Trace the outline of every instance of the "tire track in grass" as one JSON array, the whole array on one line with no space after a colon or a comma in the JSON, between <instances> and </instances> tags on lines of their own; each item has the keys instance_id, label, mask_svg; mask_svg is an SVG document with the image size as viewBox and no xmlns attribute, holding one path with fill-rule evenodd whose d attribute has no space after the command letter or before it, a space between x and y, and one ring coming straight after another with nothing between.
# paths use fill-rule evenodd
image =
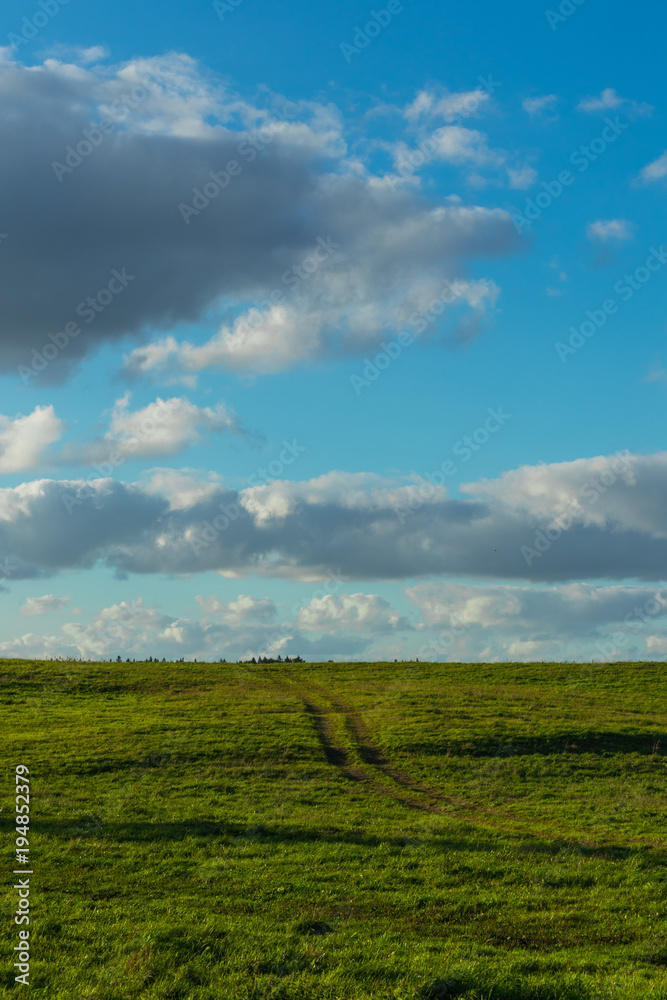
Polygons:
<instances>
[{"instance_id":1,"label":"tire track in grass","mask_svg":"<svg viewBox=\"0 0 667 1000\"><path fill-rule=\"evenodd\" d=\"M664 849L664 842L641 837L619 838L605 834L606 845L592 842L596 839L592 831L554 825L548 827L542 822L518 817L507 811L453 798L424 784L396 767L374 741L368 727L359 712L311 680L305 688L294 679L282 678L281 687L294 693L303 703L314 724L317 735L327 760L349 779L367 784L373 792L401 803L408 807L512 834L532 835L539 839L560 838L571 841L576 839L581 844L592 848L604 846L628 847L634 845ZM342 728L347 734L349 745L340 736L334 721L336 716L342 719ZM413 792L413 796L405 795L404 791ZM323 700L331 707L322 706Z\"/></svg>"},{"instance_id":2,"label":"tire track in grass","mask_svg":"<svg viewBox=\"0 0 667 1000\"><path fill-rule=\"evenodd\" d=\"M306 690L291 680L285 679L285 686L292 690L303 703L310 716L327 761L338 769L348 779L363 782L371 787L374 792L410 807L431 813L454 817L458 808L475 809L475 804L455 800L443 793L425 786L408 775L395 768L372 739L368 730L358 713L323 689L311 683ZM342 727L348 736L349 745L341 738L334 721L336 715L342 719ZM438 806L437 801L447 805L449 809ZM330 707L322 706L322 699L326 700ZM411 792L417 794L410 796L404 792Z\"/></svg>"},{"instance_id":3,"label":"tire track in grass","mask_svg":"<svg viewBox=\"0 0 667 1000\"><path fill-rule=\"evenodd\" d=\"M319 689L319 693L328 700L335 710L343 716L345 727L362 760L369 768L378 770L391 781L406 789L428 797L432 800L440 801L456 808L475 809L475 804L468 801L455 799L422 783L405 772L394 766L374 741L366 724L358 712L323 689Z\"/></svg>"},{"instance_id":4,"label":"tire track in grass","mask_svg":"<svg viewBox=\"0 0 667 1000\"><path fill-rule=\"evenodd\" d=\"M345 749L337 744L334 728L329 717L325 711L313 702L307 699L304 695L300 695L307 712L312 718L314 727L328 763L337 768L347 777L356 781L365 780L365 776L361 770L353 766Z\"/></svg>"}]
</instances>

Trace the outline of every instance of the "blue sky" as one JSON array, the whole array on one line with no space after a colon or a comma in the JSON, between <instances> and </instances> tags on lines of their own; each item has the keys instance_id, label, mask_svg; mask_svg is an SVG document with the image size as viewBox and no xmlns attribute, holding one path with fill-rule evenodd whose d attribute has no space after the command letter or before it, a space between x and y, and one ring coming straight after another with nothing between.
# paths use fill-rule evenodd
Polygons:
<instances>
[{"instance_id":1,"label":"blue sky","mask_svg":"<svg viewBox=\"0 0 667 1000\"><path fill-rule=\"evenodd\" d=\"M664 302L667 259L664 204L667 182L660 29L615 4L514 5L511 12L490 4L270 4L257 2L95 6L46 0L30 6L9 1L0 15L1 170L0 451L0 653L21 656L216 658L301 654L305 659L662 659L667 655L664 413L667 389Z\"/></svg>"}]
</instances>

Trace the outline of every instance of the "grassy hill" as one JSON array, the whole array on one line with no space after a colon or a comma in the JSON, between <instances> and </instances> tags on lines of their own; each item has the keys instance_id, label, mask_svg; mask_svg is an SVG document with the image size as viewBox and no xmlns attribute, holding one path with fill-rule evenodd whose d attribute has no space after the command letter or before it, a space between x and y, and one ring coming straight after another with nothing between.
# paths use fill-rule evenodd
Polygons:
<instances>
[{"instance_id":1,"label":"grassy hill","mask_svg":"<svg viewBox=\"0 0 667 1000\"><path fill-rule=\"evenodd\" d=\"M55 1000L157 998L161 1000L438 1000L450 997L484 1000L654 1000L667 998L667 862L665 810L667 735L667 672L663 664L277 664L48 663L0 660L0 707L4 752L2 817L6 872L14 860L14 769L27 764L31 788L31 996ZM1 996L17 996L9 954L16 941L16 892L7 876L5 898L6 958L0 979Z\"/></svg>"}]
</instances>

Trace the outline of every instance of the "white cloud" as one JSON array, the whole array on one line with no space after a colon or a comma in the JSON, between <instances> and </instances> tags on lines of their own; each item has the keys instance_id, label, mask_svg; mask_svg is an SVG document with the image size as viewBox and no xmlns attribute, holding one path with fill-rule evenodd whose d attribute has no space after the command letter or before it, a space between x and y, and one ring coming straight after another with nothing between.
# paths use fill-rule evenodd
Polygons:
<instances>
[{"instance_id":1,"label":"white cloud","mask_svg":"<svg viewBox=\"0 0 667 1000\"><path fill-rule=\"evenodd\" d=\"M88 64L95 62L100 61L109 57L109 51L105 46L97 45L80 50L82 61Z\"/></svg>"},{"instance_id":2,"label":"white cloud","mask_svg":"<svg viewBox=\"0 0 667 1000\"><path fill-rule=\"evenodd\" d=\"M235 417L221 401L214 407L198 407L182 396L164 400L160 397L140 410L129 410L129 392L122 397L116 401L110 412L109 428L102 437L89 444L75 444L64 448L57 459L62 463L90 464L109 462L116 466L127 460L161 458L176 455L202 440L202 430L214 433L227 432L239 433L239 427Z\"/></svg>"},{"instance_id":3,"label":"white cloud","mask_svg":"<svg viewBox=\"0 0 667 1000\"><path fill-rule=\"evenodd\" d=\"M214 596L197 598L204 617L200 619L169 614L145 605L141 597L102 608L88 622L66 621L56 635L41 636L31 633L0 642L0 653L32 657L78 656L95 658L127 658L244 659L261 655L301 655L308 659L404 659L469 660L600 659L661 657L667 656L667 586L569 584L556 586L477 584L429 581L407 589L406 594L424 619L415 623L400 614L390 602L372 593L316 593L302 605L295 604L288 616L281 615L272 601L243 595L227 603Z\"/></svg>"},{"instance_id":4,"label":"white cloud","mask_svg":"<svg viewBox=\"0 0 667 1000\"><path fill-rule=\"evenodd\" d=\"M330 594L320 598L314 598L299 610L297 621L298 626L305 631L335 631L336 629L351 630L373 635L411 628L409 622L395 610L389 602L377 595L358 593L338 596Z\"/></svg>"},{"instance_id":5,"label":"white cloud","mask_svg":"<svg viewBox=\"0 0 667 1000\"><path fill-rule=\"evenodd\" d=\"M667 174L667 151L665 151L655 160L645 166L640 172L639 179L644 183L648 184L664 178Z\"/></svg>"},{"instance_id":6,"label":"white cloud","mask_svg":"<svg viewBox=\"0 0 667 1000\"><path fill-rule=\"evenodd\" d=\"M587 225L587 235L590 240L606 241L611 240L629 240L633 238L634 232L634 225L627 220L621 219L611 219L607 220L597 220Z\"/></svg>"},{"instance_id":7,"label":"white cloud","mask_svg":"<svg viewBox=\"0 0 667 1000\"><path fill-rule=\"evenodd\" d=\"M53 406L36 406L32 413L25 416L19 415L14 418L0 415L0 472L8 473L28 470L37 466L45 461L47 447L60 439L63 433L65 425L56 415Z\"/></svg>"},{"instance_id":8,"label":"white cloud","mask_svg":"<svg viewBox=\"0 0 667 1000\"><path fill-rule=\"evenodd\" d=\"M665 656L667 653L667 633L663 633L661 634L653 634L646 637L646 649L648 653L660 656Z\"/></svg>"},{"instance_id":9,"label":"white cloud","mask_svg":"<svg viewBox=\"0 0 667 1000\"><path fill-rule=\"evenodd\" d=\"M56 659L62 656L70 656L75 657L79 654L75 646L69 645L62 635L47 636L34 633L27 633L0 642L0 651L4 656L16 658L44 659Z\"/></svg>"},{"instance_id":10,"label":"white cloud","mask_svg":"<svg viewBox=\"0 0 667 1000\"><path fill-rule=\"evenodd\" d=\"M523 109L532 117L539 117L544 111L552 109L557 103L559 99L555 94L523 99L522 104Z\"/></svg>"},{"instance_id":11,"label":"white cloud","mask_svg":"<svg viewBox=\"0 0 667 1000\"><path fill-rule=\"evenodd\" d=\"M427 626L449 626L453 624L478 625L484 628L493 627L516 615L522 606L517 595L522 593L521 588L498 587L477 587L452 583L450 584L431 584L419 585L406 591L407 595L417 604Z\"/></svg>"},{"instance_id":12,"label":"white cloud","mask_svg":"<svg viewBox=\"0 0 667 1000\"><path fill-rule=\"evenodd\" d=\"M509 186L513 189L525 189L531 186L537 179L538 175L534 168L524 165L516 168L507 167L507 171L509 182Z\"/></svg>"},{"instance_id":13,"label":"white cloud","mask_svg":"<svg viewBox=\"0 0 667 1000\"><path fill-rule=\"evenodd\" d=\"M511 188L525 188L533 184L537 176L533 169L505 151L489 147L487 137L483 132L462 126L464 120L479 109L489 97L488 91L474 91L464 94L439 96L433 91L426 90L419 93L413 103L404 112L414 127L418 141L416 145L399 140L392 143L380 142L379 146L391 151L398 177L411 183L415 183L415 176L425 165L435 162L446 163L465 170L467 183L477 187L508 182ZM447 123L433 129L431 120L436 116Z\"/></svg>"},{"instance_id":14,"label":"white cloud","mask_svg":"<svg viewBox=\"0 0 667 1000\"><path fill-rule=\"evenodd\" d=\"M318 312L281 305L273 305L250 327L246 315L239 316L231 326L223 326L215 335L202 345L194 345L185 340L179 343L172 337L167 337L144 348L137 348L126 358L126 370L135 375L155 373L174 369L185 372L199 372L208 368L221 368L240 373L266 374L286 369L300 362L314 360L324 351L323 337L326 319L324 311Z\"/></svg>"},{"instance_id":15,"label":"white cloud","mask_svg":"<svg viewBox=\"0 0 667 1000\"><path fill-rule=\"evenodd\" d=\"M461 486L463 492L477 496L488 496L510 507L525 511L534 516L552 519L566 512L572 512L579 524L601 528L613 528L644 532L667 538L667 520L662 514L659 485L667 474L667 451L650 456L632 455L628 453L533 466L526 466L504 473L494 481L485 479Z\"/></svg>"},{"instance_id":16,"label":"white cloud","mask_svg":"<svg viewBox=\"0 0 667 1000\"><path fill-rule=\"evenodd\" d=\"M404 110L404 114L407 119L412 120L426 117L431 118L440 118L448 122L458 118L465 118L478 113L480 108L484 110L490 99L489 90L477 89L472 91L453 93L444 92L433 90L421 90L415 98Z\"/></svg>"},{"instance_id":17,"label":"white cloud","mask_svg":"<svg viewBox=\"0 0 667 1000\"><path fill-rule=\"evenodd\" d=\"M622 108L625 113L634 117L646 117L651 115L654 109L649 104L620 97L613 88L606 88L597 96L592 96L582 99L576 109L589 113L603 112Z\"/></svg>"},{"instance_id":18,"label":"white cloud","mask_svg":"<svg viewBox=\"0 0 667 1000\"><path fill-rule=\"evenodd\" d=\"M658 588L626 585L600 586L579 583L546 588L532 586L474 585L435 582L418 585L405 591L424 616L427 629L423 634L421 652L426 656L439 658L520 659L606 658L619 652L624 658L640 658L649 632L667 616L667 584L661 583Z\"/></svg>"},{"instance_id":19,"label":"white cloud","mask_svg":"<svg viewBox=\"0 0 667 1000\"><path fill-rule=\"evenodd\" d=\"M438 130L435 136L436 155L441 161L457 164L464 163L478 166L499 166L503 164L505 159L503 154L490 149L487 144L487 137L480 131L452 125Z\"/></svg>"},{"instance_id":20,"label":"white cloud","mask_svg":"<svg viewBox=\"0 0 667 1000\"><path fill-rule=\"evenodd\" d=\"M272 622L275 618L277 609L275 603L268 598L256 599L249 595L240 594L236 600L225 603L215 596L205 597L197 594L196 599L203 613L214 618L224 624L236 626L249 623L257 623L264 624Z\"/></svg>"},{"instance_id":21,"label":"white cloud","mask_svg":"<svg viewBox=\"0 0 667 1000\"><path fill-rule=\"evenodd\" d=\"M367 213L366 227L348 235L351 242L324 252L329 235L312 244L311 252L288 268L290 283L274 290L286 300L245 311L201 346L169 336L148 346L137 348L126 357L125 368L129 376L152 375L163 378L187 377L210 367L246 374L264 374L288 369L296 364L338 357L361 356L405 327L419 337L419 308L425 306L441 293L445 279L455 295L444 316L455 316L459 328L492 312L499 288L486 278L470 281L456 275L450 263L464 247L492 250L504 237L507 216L503 210L472 209L455 203L407 215L399 204L392 220L385 219L383 206L396 192L377 191L374 208ZM301 281L301 264L313 259L313 270ZM449 262L434 270L433 261L445 257ZM426 337L433 337L440 325L430 325ZM468 304L475 315L459 315ZM314 258L319 249L324 256L319 262Z\"/></svg>"},{"instance_id":22,"label":"white cloud","mask_svg":"<svg viewBox=\"0 0 667 1000\"><path fill-rule=\"evenodd\" d=\"M20 609L21 616L30 617L35 617L50 613L56 612L69 603L70 597L58 598L50 594L39 597L28 597Z\"/></svg>"},{"instance_id":23,"label":"white cloud","mask_svg":"<svg viewBox=\"0 0 667 1000\"><path fill-rule=\"evenodd\" d=\"M182 510L210 500L216 496L222 487L222 477L214 472L208 472L205 478L198 471L186 469L154 468L147 471L143 477L142 486L146 493L158 497L164 497L168 502L170 510Z\"/></svg>"}]
</instances>

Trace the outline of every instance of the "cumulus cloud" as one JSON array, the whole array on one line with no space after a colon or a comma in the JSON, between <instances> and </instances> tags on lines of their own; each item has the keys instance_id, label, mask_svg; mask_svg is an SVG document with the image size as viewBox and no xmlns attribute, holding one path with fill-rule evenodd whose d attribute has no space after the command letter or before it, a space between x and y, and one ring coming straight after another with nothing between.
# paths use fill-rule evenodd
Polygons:
<instances>
[{"instance_id":1,"label":"cumulus cloud","mask_svg":"<svg viewBox=\"0 0 667 1000\"><path fill-rule=\"evenodd\" d=\"M310 638L289 616L276 623L276 606L269 600L240 595L236 601L224 602L215 597L198 599L205 616L201 620L167 613L145 604L142 596L100 609L89 622L65 621L57 634L47 636L29 633L0 642L0 653L7 656L30 657L78 657L94 659L122 657L180 659L237 660L262 655L299 655L310 660L355 655L367 648L373 639L373 635L347 634L344 628Z\"/></svg>"},{"instance_id":2,"label":"cumulus cloud","mask_svg":"<svg viewBox=\"0 0 667 1000\"><path fill-rule=\"evenodd\" d=\"M477 313L491 311L499 289L489 281L470 282L456 276L455 259L465 245L471 254L492 253L504 243L505 211L469 208L456 204L415 211L405 202L390 223L383 216L394 194L381 189L372 195L375 206L359 204L359 212L366 212L366 225L353 233L351 218L347 245L341 235L335 241L328 235L315 240L309 252L283 274L290 283L277 286L266 300L239 315L231 324L224 324L214 336L200 346L168 336L144 348L137 348L126 358L125 371L130 376L154 374L173 379L211 367L247 374L263 374L287 369L301 362L313 362L329 356L340 357L361 355L401 328L418 329L418 309L433 299L441 289L445 276L457 291L456 301L446 309L449 316L476 297L473 307ZM493 297L481 303L475 293L481 288L493 289ZM340 229L348 209L343 209L337 225ZM313 269L304 269L310 260ZM435 335L431 326L427 336Z\"/></svg>"},{"instance_id":3,"label":"cumulus cloud","mask_svg":"<svg viewBox=\"0 0 667 1000\"><path fill-rule=\"evenodd\" d=\"M622 109L628 115L634 117L647 117L651 115L654 109L652 105L620 97L614 88L606 88L597 96L590 96L581 100L576 109L589 113L596 113Z\"/></svg>"},{"instance_id":4,"label":"cumulus cloud","mask_svg":"<svg viewBox=\"0 0 667 1000\"><path fill-rule=\"evenodd\" d=\"M619 585L603 586L579 583L550 587L499 585L473 585L445 582L418 584L405 592L423 615L426 630L422 637L422 656L451 659L458 657L505 659L567 658L575 648L579 657L602 659L623 657L636 658L651 650L655 628L667 615L667 584L663 582L657 587Z\"/></svg>"},{"instance_id":5,"label":"cumulus cloud","mask_svg":"<svg viewBox=\"0 0 667 1000\"><path fill-rule=\"evenodd\" d=\"M450 581L428 581L409 588L404 592L423 620L415 621L400 614L389 602L372 593L340 593L341 583L334 582L287 610L269 600L243 595L227 603L214 596L197 598L203 615L200 619L170 614L149 606L139 597L100 609L88 622L65 621L55 635L24 634L0 643L0 654L20 656L109 658L122 657L181 659L236 660L255 656L300 655L308 660L352 659L521 660L591 658L599 660L661 658L667 655L667 582L656 586L571 584L552 586L459 583Z\"/></svg>"},{"instance_id":6,"label":"cumulus cloud","mask_svg":"<svg viewBox=\"0 0 667 1000\"><path fill-rule=\"evenodd\" d=\"M667 151L665 151L655 160L646 165L640 172L639 180L646 184L654 182L663 178L667 175Z\"/></svg>"},{"instance_id":7,"label":"cumulus cloud","mask_svg":"<svg viewBox=\"0 0 667 1000\"><path fill-rule=\"evenodd\" d=\"M277 481L236 491L210 480L175 503L161 490L107 480L63 482L43 480L0 491L0 547L12 568L7 577L42 576L64 568L92 566L99 561L121 574L190 574L215 571L231 578L249 575L308 580L323 579L338 572L354 580L395 579L441 574L551 581L636 577L654 581L663 573L667 551L667 452L648 456L623 454L512 469L495 479L462 485L460 500L449 497L445 489L415 478L383 478L372 474L332 472L305 482Z\"/></svg>"},{"instance_id":8,"label":"cumulus cloud","mask_svg":"<svg viewBox=\"0 0 667 1000\"><path fill-rule=\"evenodd\" d=\"M55 659L65 656L76 657L80 654L77 648L69 643L62 634L49 636L35 633L26 633L9 639L0 641L0 652L4 657L38 659L42 660Z\"/></svg>"},{"instance_id":9,"label":"cumulus cloud","mask_svg":"<svg viewBox=\"0 0 667 1000\"><path fill-rule=\"evenodd\" d=\"M129 459L153 459L176 455L202 440L202 431L240 433L237 417L221 402L214 407L198 407L182 396L163 400L160 396L143 408L132 411L130 407L130 397L128 392L113 404L109 416L109 427L105 433L89 444L77 443L63 448L58 457L59 463L86 464L110 462L115 466Z\"/></svg>"},{"instance_id":10,"label":"cumulus cloud","mask_svg":"<svg viewBox=\"0 0 667 1000\"><path fill-rule=\"evenodd\" d=\"M506 585L472 585L444 582L431 582L409 588L406 593L417 605L428 627L450 626L457 623L492 630L503 624L513 629L547 630L555 636L561 633L571 636L584 633L592 634L595 628L621 622L639 606L657 599L660 614L667 613L667 589L644 586L617 585L603 586L577 582L564 585L545 587Z\"/></svg>"},{"instance_id":11,"label":"cumulus cloud","mask_svg":"<svg viewBox=\"0 0 667 1000\"><path fill-rule=\"evenodd\" d=\"M486 136L479 131L458 126L449 126L439 130L435 139L436 157L444 162L455 163L470 163L476 166L483 166L487 165L500 166L504 161L504 156L497 151L489 149Z\"/></svg>"},{"instance_id":12,"label":"cumulus cloud","mask_svg":"<svg viewBox=\"0 0 667 1000\"><path fill-rule=\"evenodd\" d=\"M664 632L659 634L653 634L647 637L646 644L647 652L652 655L663 656L667 653L667 633Z\"/></svg>"},{"instance_id":13,"label":"cumulus cloud","mask_svg":"<svg viewBox=\"0 0 667 1000\"><path fill-rule=\"evenodd\" d=\"M70 597L58 598L50 594L39 597L28 597L20 609L21 616L28 617L35 617L58 611L69 603Z\"/></svg>"},{"instance_id":14,"label":"cumulus cloud","mask_svg":"<svg viewBox=\"0 0 667 1000\"><path fill-rule=\"evenodd\" d=\"M632 223L627 220L621 219L611 219L607 220L597 220L587 225L587 235L589 239L605 242L611 240L629 240L633 238L634 232L634 227Z\"/></svg>"},{"instance_id":15,"label":"cumulus cloud","mask_svg":"<svg viewBox=\"0 0 667 1000\"><path fill-rule=\"evenodd\" d=\"M511 188L524 188L533 184L537 176L535 170L514 156L510 156L505 150L489 147L487 136L481 131L461 126L462 114L449 119L457 124L446 124L429 131L421 120L415 122L418 144L413 146L403 139L383 145L391 151L396 172L403 178L411 178L424 166L431 163L445 163L464 169L468 183L477 186L508 183Z\"/></svg>"},{"instance_id":16,"label":"cumulus cloud","mask_svg":"<svg viewBox=\"0 0 667 1000\"><path fill-rule=\"evenodd\" d=\"M239 625L249 623L270 623L275 619L277 610L274 602L268 598L256 599L249 595L240 594L236 600L229 602L223 602L214 595L206 597L197 594L196 599L203 613L227 625Z\"/></svg>"},{"instance_id":17,"label":"cumulus cloud","mask_svg":"<svg viewBox=\"0 0 667 1000\"><path fill-rule=\"evenodd\" d=\"M168 500L151 495L136 486L116 482L110 479L95 480L92 485L80 479L74 482L41 479L22 484L14 489L0 489L0 552L5 553L4 572L8 579L48 576L66 566L84 568L93 566L110 545L137 538L137 531L147 530L159 520L160 514L168 510Z\"/></svg>"},{"instance_id":18,"label":"cumulus cloud","mask_svg":"<svg viewBox=\"0 0 667 1000\"><path fill-rule=\"evenodd\" d=\"M116 67L48 59L30 68L11 61L6 50L0 65L0 98L5 109L0 125L0 189L3 193L3 226L12 236L12 254L6 257L0 301L0 354L4 371L43 368L42 379L62 379L81 358L104 343L129 336L146 339L150 328L176 338L179 325L200 320L223 322L211 361L235 371L251 367L250 352L262 372L261 347L271 341L271 370L344 352L361 353L407 320L432 280L465 279L469 262L518 250L519 240L507 211L472 205L434 205L409 183L388 184L348 156L341 118L335 107L303 102L291 105L270 94L264 107L251 104L182 55L136 60ZM314 274L294 270L315 253L319 240L332 240L340 246ZM159 343L155 353L131 357L129 372L159 368L168 341ZM252 305L265 314L260 329L237 327ZM109 128L95 148L84 134L103 120ZM51 183L52 191L35 215L34 192ZM112 296L107 290L114 270L128 277ZM451 155L464 155L465 143L450 136ZM472 153L479 141L470 139L467 146Z\"/></svg>"},{"instance_id":19,"label":"cumulus cloud","mask_svg":"<svg viewBox=\"0 0 667 1000\"><path fill-rule=\"evenodd\" d=\"M299 611L297 622L299 627L307 631L335 631L339 629L348 629L370 635L387 633L411 628L410 623L394 609L390 603L377 595L356 593L342 596L328 595L313 599Z\"/></svg>"},{"instance_id":20,"label":"cumulus cloud","mask_svg":"<svg viewBox=\"0 0 667 1000\"><path fill-rule=\"evenodd\" d=\"M65 423L57 417L53 406L37 406L29 415L17 415L14 419L0 414L0 473L9 473L28 470L40 465L46 460L49 446L60 439L65 429Z\"/></svg>"}]
</instances>

